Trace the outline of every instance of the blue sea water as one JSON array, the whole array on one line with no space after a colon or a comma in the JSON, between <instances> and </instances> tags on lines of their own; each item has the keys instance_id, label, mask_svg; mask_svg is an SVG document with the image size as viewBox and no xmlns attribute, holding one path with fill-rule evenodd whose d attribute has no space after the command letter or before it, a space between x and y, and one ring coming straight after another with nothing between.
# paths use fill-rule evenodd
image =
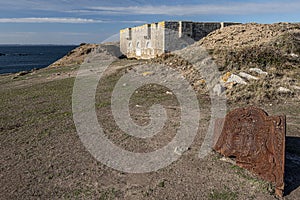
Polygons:
<instances>
[{"instance_id":1,"label":"blue sea water","mask_svg":"<svg viewBox=\"0 0 300 200\"><path fill-rule=\"evenodd\" d=\"M67 46L45 45L36 45L38 46L30 45L0 45L0 74L9 73L14 73L22 71L26 71L34 69L38 69L46 67L67 54L68 52L77 47L78 46Z\"/></svg>"}]
</instances>

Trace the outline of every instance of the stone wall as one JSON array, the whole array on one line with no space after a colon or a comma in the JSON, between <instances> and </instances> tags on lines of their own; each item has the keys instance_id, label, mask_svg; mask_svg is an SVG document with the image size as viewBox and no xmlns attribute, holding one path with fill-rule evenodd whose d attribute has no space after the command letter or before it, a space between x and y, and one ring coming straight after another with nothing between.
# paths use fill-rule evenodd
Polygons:
<instances>
[{"instance_id":1,"label":"stone wall","mask_svg":"<svg viewBox=\"0 0 300 200\"><path fill-rule=\"evenodd\" d=\"M142 26L131 28L124 29L120 31L120 46L121 52L125 55L130 58L149 58L154 57L163 53L164 53L164 27L162 22L160 23L147 24Z\"/></svg>"},{"instance_id":2,"label":"stone wall","mask_svg":"<svg viewBox=\"0 0 300 200\"><path fill-rule=\"evenodd\" d=\"M121 52L129 58L148 59L163 54L163 53L181 49L189 45L190 45L206 36L211 32L226 26L239 24L237 23L223 23L225 22L217 23L194 22L182 21L163 21L163 22L148 24L141 26L130 28L120 30L120 46Z\"/></svg>"}]
</instances>

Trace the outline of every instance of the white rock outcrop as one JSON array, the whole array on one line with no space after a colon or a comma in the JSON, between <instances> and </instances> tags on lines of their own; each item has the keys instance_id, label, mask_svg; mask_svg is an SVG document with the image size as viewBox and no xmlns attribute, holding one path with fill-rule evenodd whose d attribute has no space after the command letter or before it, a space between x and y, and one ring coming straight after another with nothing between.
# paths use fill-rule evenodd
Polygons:
<instances>
[{"instance_id":1,"label":"white rock outcrop","mask_svg":"<svg viewBox=\"0 0 300 200\"><path fill-rule=\"evenodd\" d=\"M240 71L239 76L248 80L259 80L259 78L243 72L241 72Z\"/></svg>"},{"instance_id":2,"label":"white rock outcrop","mask_svg":"<svg viewBox=\"0 0 300 200\"><path fill-rule=\"evenodd\" d=\"M268 73L258 68L250 68L249 70L250 72L254 72L260 75L266 75L264 76L268 75Z\"/></svg>"},{"instance_id":3,"label":"white rock outcrop","mask_svg":"<svg viewBox=\"0 0 300 200\"><path fill-rule=\"evenodd\" d=\"M283 93L291 93L293 92L289 89L284 87L279 87L278 90L278 92Z\"/></svg>"},{"instance_id":4,"label":"white rock outcrop","mask_svg":"<svg viewBox=\"0 0 300 200\"><path fill-rule=\"evenodd\" d=\"M233 74L232 73L226 82L227 83L235 83L240 84L247 85L247 83L244 79L237 75Z\"/></svg>"}]
</instances>

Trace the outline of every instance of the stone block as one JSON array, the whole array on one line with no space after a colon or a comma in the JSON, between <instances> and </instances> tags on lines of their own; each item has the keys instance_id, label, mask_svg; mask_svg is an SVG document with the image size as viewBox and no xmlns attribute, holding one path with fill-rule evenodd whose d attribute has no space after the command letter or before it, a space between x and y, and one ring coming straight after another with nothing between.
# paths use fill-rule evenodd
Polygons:
<instances>
[{"instance_id":1,"label":"stone block","mask_svg":"<svg viewBox=\"0 0 300 200\"><path fill-rule=\"evenodd\" d=\"M258 68L250 68L249 70L250 72L254 72L260 75L262 75L267 76L268 74L268 73Z\"/></svg>"},{"instance_id":2,"label":"stone block","mask_svg":"<svg viewBox=\"0 0 300 200\"><path fill-rule=\"evenodd\" d=\"M256 77L246 73L242 72L240 72L239 75L240 77L245 78L248 80L258 80L260 79Z\"/></svg>"}]
</instances>

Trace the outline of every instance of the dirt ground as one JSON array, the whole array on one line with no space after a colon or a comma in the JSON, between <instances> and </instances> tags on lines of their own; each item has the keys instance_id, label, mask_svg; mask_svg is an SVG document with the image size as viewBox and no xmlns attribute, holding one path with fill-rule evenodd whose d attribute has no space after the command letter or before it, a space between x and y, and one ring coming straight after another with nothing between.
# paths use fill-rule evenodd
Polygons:
<instances>
[{"instance_id":1,"label":"dirt ground","mask_svg":"<svg viewBox=\"0 0 300 200\"><path fill-rule=\"evenodd\" d=\"M117 171L106 166L94 159L84 146L78 136L72 117L72 94L75 77L78 66L43 69L12 79L15 75L0 75L0 160L1 164L0 173L0 199L168 199L275 199L273 186L257 178L246 171L222 160L218 154L213 153L203 159L198 158L198 153L206 133L210 118L210 101L208 95L198 95L201 115L198 133L189 150L185 152L180 159L169 166L154 172L141 174L131 174ZM116 82L126 71L134 69L141 61L123 59L115 62L106 77L101 79L101 84L97 87L96 102L97 116L108 138L116 144L125 149L136 152L149 152L161 147L168 143L175 135L180 113L179 106L175 96L168 94L166 88L155 85L148 85L141 88L132 97L130 101L130 111L132 117L137 124L146 124L149 120L148 108L154 103L159 103L165 106L169 118L164 129L156 137L149 139L136 139L121 131L114 122L110 106L110 96ZM258 106L265 109L270 115L285 114L287 118L286 195L283 199L292 200L299 199L300 193L300 111L299 102L293 101L278 104L269 102ZM237 104L228 104L228 110L239 107L248 105L241 102Z\"/></svg>"}]
</instances>

